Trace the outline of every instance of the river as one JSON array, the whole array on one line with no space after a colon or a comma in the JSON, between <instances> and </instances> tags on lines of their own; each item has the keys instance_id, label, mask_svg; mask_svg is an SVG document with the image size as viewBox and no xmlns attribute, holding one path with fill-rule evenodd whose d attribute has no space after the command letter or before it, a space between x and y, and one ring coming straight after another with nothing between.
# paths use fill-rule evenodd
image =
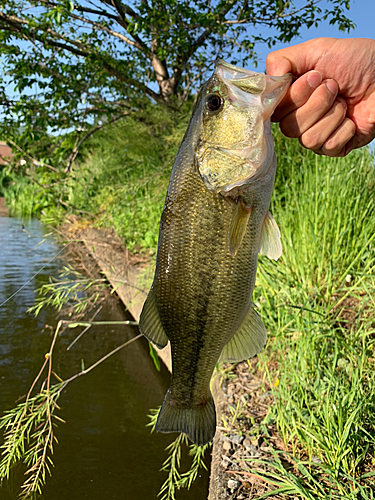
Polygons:
<instances>
[{"instance_id":1,"label":"river","mask_svg":"<svg viewBox=\"0 0 375 500\"><path fill-rule=\"evenodd\" d=\"M167 455L164 449L173 439L172 435L150 434L147 424L149 410L161 404L169 382L169 374L164 367L158 373L149 355L147 342L142 339L130 344L86 375L72 382L65 390L58 402L61 409L58 414L66 423L60 423L55 431L59 443L55 445L53 459L55 467L43 490L42 500L156 500L160 486L167 476L159 471ZM25 221L15 218L0 217L0 304L11 297L0 309L0 413L15 406L15 400L26 394L42 363L58 320L54 309L43 310L36 318L26 310L34 304L37 288L48 281L48 276L56 276L63 263L59 256L51 261L61 248L50 235L45 238L47 231L36 219ZM78 334L74 329L67 329L59 336L54 353L54 369L63 380L80 371L82 362L88 366L119 345L138 334L138 328L120 325L92 327L68 352L67 347ZM95 321L121 321L130 319L117 299L109 297ZM190 491L177 491L176 500L203 500L207 498L208 474L203 472ZM0 486L0 500L14 500L18 497L20 484L23 480L23 471L17 468L10 479ZM22 286L22 290L12 296Z\"/></svg>"}]
</instances>

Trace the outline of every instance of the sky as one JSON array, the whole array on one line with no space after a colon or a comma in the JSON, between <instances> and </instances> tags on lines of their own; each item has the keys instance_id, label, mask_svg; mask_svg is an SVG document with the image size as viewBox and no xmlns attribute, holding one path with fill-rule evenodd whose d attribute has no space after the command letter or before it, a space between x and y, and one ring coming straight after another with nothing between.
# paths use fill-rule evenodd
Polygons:
<instances>
[{"instance_id":1,"label":"sky","mask_svg":"<svg viewBox=\"0 0 375 500\"><path fill-rule=\"evenodd\" d=\"M294 39L291 43L285 44L277 44L271 51L266 44L257 44L256 48L257 52L261 55L259 63L256 69L250 66L248 68L259 72L265 70L265 61L269 52L306 41L314 38L321 37L352 38L375 38L375 29L374 25L375 15L375 0L351 0L351 7L349 11L346 11L346 15L355 23L356 28L348 34L344 32L340 32L335 25L331 26L328 22L320 24L318 28L302 29L300 38ZM322 0L320 5L323 9L327 3ZM263 27L261 32L264 32Z\"/></svg>"},{"instance_id":2,"label":"sky","mask_svg":"<svg viewBox=\"0 0 375 500\"><path fill-rule=\"evenodd\" d=\"M375 0L351 0L351 6L349 11L346 11L346 15L355 23L356 28L348 34L344 32L340 32L336 25L330 25L328 22L322 23L316 28L302 28L300 37L287 44L276 44L272 49L272 51L300 43L318 37L328 37L347 38L356 37L375 38L375 30L374 26L375 12ZM265 61L268 54L271 50L266 44L256 43L256 50L260 56L258 60L258 65L256 69L249 61L246 66L250 70L260 72L265 71ZM327 0L321 0L319 5L323 10L327 5ZM261 26L258 31L263 35L267 35L265 27ZM14 94L13 85L9 85L8 91L12 97ZM155 83L155 90L158 91L158 88ZM332 7L331 2L328 6Z\"/></svg>"}]
</instances>

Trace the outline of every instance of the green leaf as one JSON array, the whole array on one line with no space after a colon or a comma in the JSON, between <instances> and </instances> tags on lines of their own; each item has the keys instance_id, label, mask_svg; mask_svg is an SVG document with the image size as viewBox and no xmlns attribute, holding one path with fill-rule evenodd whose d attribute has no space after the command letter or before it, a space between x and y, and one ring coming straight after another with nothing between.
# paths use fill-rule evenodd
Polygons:
<instances>
[{"instance_id":1,"label":"green leaf","mask_svg":"<svg viewBox=\"0 0 375 500\"><path fill-rule=\"evenodd\" d=\"M160 371L161 368L160 361L159 357L155 349L151 343L149 341L149 349L150 355L152 359L157 370Z\"/></svg>"}]
</instances>

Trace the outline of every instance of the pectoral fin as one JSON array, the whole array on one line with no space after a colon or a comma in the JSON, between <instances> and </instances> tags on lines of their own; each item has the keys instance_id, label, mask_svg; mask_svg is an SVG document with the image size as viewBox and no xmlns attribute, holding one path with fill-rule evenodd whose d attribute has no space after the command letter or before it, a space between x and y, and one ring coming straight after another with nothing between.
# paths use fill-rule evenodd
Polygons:
<instances>
[{"instance_id":1,"label":"pectoral fin","mask_svg":"<svg viewBox=\"0 0 375 500\"><path fill-rule=\"evenodd\" d=\"M245 359L251 358L262 350L267 340L267 335L265 327L259 315L255 310L254 305L252 302L250 308L241 325L229 342L225 345L221 355L220 361L239 362Z\"/></svg>"},{"instance_id":2,"label":"pectoral fin","mask_svg":"<svg viewBox=\"0 0 375 500\"><path fill-rule=\"evenodd\" d=\"M165 347L168 343L168 339L161 322L159 314L157 307L155 296L155 291L151 288L145 303L142 310L139 323L139 328L142 334L157 347L161 349Z\"/></svg>"},{"instance_id":3,"label":"pectoral fin","mask_svg":"<svg viewBox=\"0 0 375 500\"><path fill-rule=\"evenodd\" d=\"M248 222L251 212L251 208L246 207L244 203L238 200L232 219L229 230L229 252L232 257L236 255L239 248L241 244L246 231Z\"/></svg>"},{"instance_id":4,"label":"pectoral fin","mask_svg":"<svg viewBox=\"0 0 375 500\"><path fill-rule=\"evenodd\" d=\"M261 244L260 253L267 256L271 259L276 260L281 256L282 252L282 247L280 237L280 231L278 227L276 222L272 216L270 212L268 212L265 218L262 229L261 240Z\"/></svg>"}]
</instances>

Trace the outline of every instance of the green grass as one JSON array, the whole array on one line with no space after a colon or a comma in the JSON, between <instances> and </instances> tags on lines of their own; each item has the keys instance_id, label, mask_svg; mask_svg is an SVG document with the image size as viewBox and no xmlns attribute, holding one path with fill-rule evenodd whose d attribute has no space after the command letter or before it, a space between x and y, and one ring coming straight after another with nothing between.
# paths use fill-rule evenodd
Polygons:
<instances>
[{"instance_id":1,"label":"green grass","mask_svg":"<svg viewBox=\"0 0 375 500\"><path fill-rule=\"evenodd\" d=\"M273 388L274 404L270 412L290 452L289 467L276 453L273 469L267 472L285 498L312 499L374 499L374 482L371 472L375 469L374 448L375 422L375 323L374 280L375 260L375 176L373 156L365 149L351 153L346 159L332 159L316 155L303 149L297 142L286 139L275 132L278 167L271 210L281 230L284 255L276 263L260 256L257 282L254 298L269 334L267 349L260 356L261 364ZM154 253L156 249L159 221L173 159L187 122L187 113L168 115L158 111L139 120L124 120L91 139L65 184L46 193L31 185L10 185L6 196L10 207L24 205L31 214L43 210L50 219L61 220L61 214L75 213L95 221L97 225L114 228L128 248ZM57 193L63 204L56 208Z\"/></svg>"},{"instance_id":2,"label":"green grass","mask_svg":"<svg viewBox=\"0 0 375 500\"><path fill-rule=\"evenodd\" d=\"M190 109L188 103L185 108L178 111L161 110L151 105L133 117L129 117L109 126L98 132L86 142L69 175L61 177L47 169L34 169L32 176L38 183L33 182L30 178L11 173L4 191L9 206L13 215L36 215L41 217L44 222L54 225L60 225L66 216L72 214L88 219L98 227L114 228L128 250L156 252L159 222L172 165L190 116Z\"/></svg>"},{"instance_id":3,"label":"green grass","mask_svg":"<svg viewBox=\"0 0 375 500\"><path fill-rule=\"evenodd\" d=\"M260 356L261 365L273 388L274 404L267 417L274 420L289 452L288 463L276 452L266 478L277 488L272 494L287 498L312 500L319 499L373 499L375 483L372 473L375 468L374 450L375 438L375 323L373 319L375 311L375 179L374 158L366 149L354 152L345 159L332 159L315 155L303 149L297 142L285 139L276 131L275 135L278 154L278 169L271 210L281 230L284 254L277 263L260 256L258 276L254 298L269 333L268 347Z\"/></svg>"},{"instance_id":4,"label":"green grass","mask_svg":"<svg viewBox=\"0 0 375 500\"><path fill-rule=\"evenodd\" d=\"M33 185L27 178L9 173L7 168L0 171L0 196L5 196L7 205L10 209L11 215L16 216L30 216L44 208L40 205L40 198L38 194L40 190L39 186Z\"/></svg>"},{"instance_id":5,"label":"green grass","mask_svg":"<svg viewBox=\"0 0 375 500\"><path fill-rule=\"evenodd\" d=\"M375 332L374 314L375 310L374 293L375 246L374 159L366 150L356 152L343 159L319 157L303 150L295 143L277 136L279 166L272 206L272 212L282 232L283 255L277 263L261 257L254 299L269 333L268 349L260 355L262 367L266 370L273 389L275 403L272 409L279 431L296 461L294 470L286 470L281 461L276 462L273 478L280 480L280 492L287 497L297 494L297 498L373 499L374 477L362 475L374 470L375 392L374 354Z\"/></svg>"}]
</instances>

